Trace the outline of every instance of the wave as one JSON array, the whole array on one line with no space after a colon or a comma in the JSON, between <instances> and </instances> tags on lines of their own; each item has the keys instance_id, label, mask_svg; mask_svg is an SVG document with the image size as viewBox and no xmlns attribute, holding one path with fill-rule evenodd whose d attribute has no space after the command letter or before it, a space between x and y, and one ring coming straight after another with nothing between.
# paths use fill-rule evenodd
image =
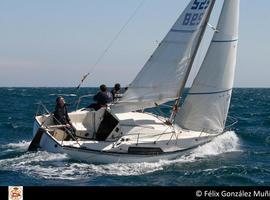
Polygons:
<instances>
[{"instance_id":1,"label":"wave","mask_svg":"<svg viewBox=\"0 0 270 200\"><path fill-rule=\"evenodd\" d=\"M30 141L26 141L25 140L21 141L17 143L11 143L3 145L0 146L0 148L7 148L16 149L27 150L27 149L31 142Z\"/></svg>"},{"instance_id":2,"label":"wave","mask_svg":"<svg viewBox=\"0 0 270 200\"><path fill-rule=\"evenodd\" d=\"M71 163L67 155L63 154L54 154L46 152L39 152L35 153L27 153L18 157L5 159L0 161L0 169L5 170L19 171L29 176L50 179L73 180L81 180L106 175L125 176L129 176L140 175L153 172L158 170L162 170L158 163L147 163L125 164L118 164L98 165L82 163Z\"/></svg>"},{"instance_id":3,"label":"wave","mask_svg":"<svg viewBox=\"0 0 270 200\"><path fill-rule=\"evenodd\" d=\"M0 146L0 157L9 155L9 156L15 153L15 154L19 153L23 153L27 151L30 144L30 142L28 141L22 140L24 141L21 141L17 143L12 143L1 145Z\"/></svg>"},{"instance_id":4,"label":"wave","mask_svg":"<svg viewBox=\"0 0 270 200\"><path fill-rule=\"evenodd\" d=\"M58 96L71 97L75 97L78 95L74 94L49 94L49 96Z\"/></svg>"},{"instance_id":5,"label":"wave","mask_svg":"<svg viewBox=\"0 0 270 200\"><path fill-rule=\"evenodd\" d=\"M34 95L29 94L21 93L21 96L24 97L32 97Z\"/></svg>"},{"instance_id":6,"label":"wave","mask_svg":"<svg viewBox=\"0 0 270 200\"><path fill-rule=\"evenodd\" d=\"M240 151L240 142L238 137L235 132L231 131L223 134L213 140L209 143L200 147L199 147L193 151L193 154L197 156L198 157L204 157L208 156L217 155L224 153L239 151Z\"/></svg>"},{"instance_id":7,"label":"wave","mask_svg":"<svg viewBox=\"0 0 270 200\"><path fill-rule=\"evenodd\" d=\"M181 156L180 158L170 161L159 161L165 165L172 164L182 163L195 162L199 160L200 159L212 156L216 156L221 154L233 152L237 152L241 151L240 146L240 142L238 137L235 132L231 131L229 131L217 137L210 142L204 145L198 147L189 153L189 154Z\"/></svg>"},{"instance_id":8,"label":"wave","mask_svg":"<svg viewBox=\"0 0 270 200\"><path fill-rule=\"evenodd\" d=\"M102 165L98 165L76 162L71 162L67 155L61 154L54 154L46 152L28 153L15 158L0 160L0 169L19 171L30 176L48 179L78 180L87 180L94 177L107 175L112 176L135 176L142 175L164 170L171 165L192 162L196 162L200 158L210 156L214 156L225 153L237 151L240 151L239 146L239 140L237 136L234 132L226 132L209 143L195 149L190 154L171 161L165 161L165 160L154 163L138 163L122 164L118 163ZM26 140L16 144L12 143L2 146L1 148L10 148L17 149L15 148L26 150L29 144Z\"/></svg>"}]
</instances>

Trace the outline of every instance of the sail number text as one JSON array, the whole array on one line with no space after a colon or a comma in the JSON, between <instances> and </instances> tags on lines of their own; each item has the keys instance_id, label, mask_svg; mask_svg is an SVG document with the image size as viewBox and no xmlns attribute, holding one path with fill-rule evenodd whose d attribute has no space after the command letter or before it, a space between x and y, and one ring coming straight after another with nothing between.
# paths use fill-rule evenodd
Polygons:
<instances>
[{"instance_id":1,"label":"sail number text","mask_svg":"<svg viewBox=\"0 0 270 200\"><path fill-rule=\"evenodd\" d=\"M198 10L196 9L200 10L207 9L209 5L210 1L211 0L206 0L198 1L200 0L195 0L192 7L190 8L193 10Z\"/></svg>"},{"instance_id":2,"label":"sail number text","mask_svg":"<svg viewBox=\"0 0 270 200\"><path fill-rule=\"evenodd\" d=\"M188 26L192 26L199 25L204 15L204 12L200 13L186 13L183 23L183 25ZM194 2L191 8L191 10L206 10L208 8L210 1L211 0L194 0Z\"/></svg>"},{"instance_id":3,"label":"sail number text","mask_svg":"<svg viewBox=\"0 0 270 200\"><path fill-rule=\"evenodd\" d=\"M187 13L185 16L183 23L184 26L192 26L199 25L201 21L204 14L205 13Z\"/></svg>"}]
</instances>

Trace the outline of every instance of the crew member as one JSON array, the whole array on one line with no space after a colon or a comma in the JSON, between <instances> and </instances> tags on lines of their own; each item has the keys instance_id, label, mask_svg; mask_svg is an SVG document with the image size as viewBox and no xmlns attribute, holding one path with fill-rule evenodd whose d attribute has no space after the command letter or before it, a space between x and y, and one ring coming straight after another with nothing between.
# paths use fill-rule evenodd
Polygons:
<instances>
[{"instance_id":1,"label":"crew member","mask_svg":"<svg viewBox=\"0 0 270 200\"><path fill-rule=\"evenodd\" d=\"M93 99L95 99L93 100L97 102L95 104L91 104L88 108L92 108L96 110L96 111L103 107L107 107L107 104L113 102L113 97L112 95L108 90L106 86L107 85L101 85L100 87L100 91L95 95Z\"/></svg>"},{"instance_id":2,"label":"crew member","mask_svg":"<svg viewBox=\"0 0 270 200\"><path fill-rule=\"evenodd\" d=\"M69 131L69 133L75 135L75 131L76 131L75 127L72 125L70 117L69 118L67 107L64 98L61 96L59 96L56 100L56 105L54 113L54 120L55 124L60 125L65 125L64 130ZM69 134L68 140L69 139L71 138Z\"/></svg>"},{"instance_id":3,"label":"crew member","mask_svg":"<svg viewBox=\"0 0 270 200\"><path fill-rule=\"evenodd\" d=\"M122 97L121 92L121 86L118 82L111 91L113 97L113 101L117 101L118 99Z\"/></svg>"}]
</instances>

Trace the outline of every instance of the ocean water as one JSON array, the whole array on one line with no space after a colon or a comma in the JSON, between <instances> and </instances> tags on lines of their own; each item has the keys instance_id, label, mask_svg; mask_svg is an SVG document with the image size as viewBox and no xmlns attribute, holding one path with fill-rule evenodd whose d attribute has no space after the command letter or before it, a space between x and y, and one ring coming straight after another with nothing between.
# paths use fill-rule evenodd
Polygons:
<instances>
[{"instance_id":1,"label":"ocean water","mask_svg":"<svg viewBox=\"0 0 270 200\"><path fill-rule=\"evenodd\" d=\"M71 104L69 110L76 109L72 103L81 95L93 94L98 90L94 88L83 88L77 93L71 88L0 88L0 186L14 185L35 186L270 186L270 89L234 89L230 112L230 116L236 117L239 122L229 131L209 143L194 150L190 154L171 161L162 161L154 163L116 164L98 165L83 163L70 160L66 155L44 152L28 153L27 149L32 138L33 118L37 110L37 103L42 100L49 110L53 110L55 99L60 94L66 97L67 102ZM90 97L82 102L81 107L92 102ZM162 108L165 113L169 113L168 108Z\"/></svg>"}]
</instances>

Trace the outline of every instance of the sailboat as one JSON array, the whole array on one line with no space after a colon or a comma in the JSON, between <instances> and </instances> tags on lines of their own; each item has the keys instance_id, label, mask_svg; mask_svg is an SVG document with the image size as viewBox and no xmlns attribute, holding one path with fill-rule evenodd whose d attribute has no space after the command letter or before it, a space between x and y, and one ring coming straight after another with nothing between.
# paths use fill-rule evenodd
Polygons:
<instances>
[{"instance_id":1,"label":"sailboat","mask_svg":"<svg viewBox=\"0 0 270 200\"><path fill-rule=\"evenodd\" d=\"M225 132L232 93L236 63L238 43L239 12L240 0L224 0L218 23L210 45L197 75L184 102L180 108L180 101L204 35L209 23L209 19L214 10L215 0L191 0L183 12L128 88L119 101L97 111L90 110L86 108L69 113L72 122L77 131L71 142L64 139L68 133L55 126L52 114L44 114L35 117L33 132L34 138L28 150L45 150L50 152L67 154L71 159L94 163L111 163L156 162L160 160L170 160L189 153L193 149L205 144L211 141ZM148 108L157 108L161 105L170 101L175 102L170 117L165 117L161 115L157 115L144 111Z\"/></svg>"}]
</instances>

